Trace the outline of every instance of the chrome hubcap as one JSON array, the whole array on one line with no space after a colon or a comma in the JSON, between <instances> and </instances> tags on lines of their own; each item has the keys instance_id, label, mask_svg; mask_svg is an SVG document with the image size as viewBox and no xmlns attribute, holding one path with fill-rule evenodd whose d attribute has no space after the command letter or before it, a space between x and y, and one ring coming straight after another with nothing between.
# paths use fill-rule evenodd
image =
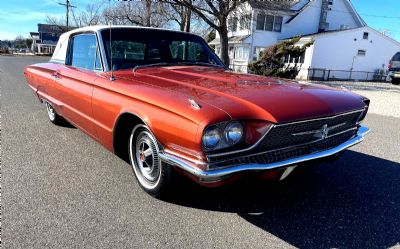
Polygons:
<instances>
[{"instance_id":1,"label":"chrome hubcap","mask_svg":"<svg viewBox=\"0 0 400 249\"><path fill-rule=\"evenodd\" d=\"M47 102L46 103L46 107L48 114L48 115L50 119L50 120L54 120L55 118L55 111L51 105Z\"/></svg>"},{"instance_id":2,"label":"chrome hubcap","mask_svg":"<svg viewBox=\"0 0 400 249\"><path fill-rule=\"evenodd\" d=\"M151 133L146 130L142 130L144 131L140 131L136 138L136 141L132 141L134 136L131 135L130 147L131 159L135 173L138 179L143 186L149 189L156 187L159 181L161 172L161 166L160 161L158 155L158 151L156 142Z\"/></svg>"}]
</instances>

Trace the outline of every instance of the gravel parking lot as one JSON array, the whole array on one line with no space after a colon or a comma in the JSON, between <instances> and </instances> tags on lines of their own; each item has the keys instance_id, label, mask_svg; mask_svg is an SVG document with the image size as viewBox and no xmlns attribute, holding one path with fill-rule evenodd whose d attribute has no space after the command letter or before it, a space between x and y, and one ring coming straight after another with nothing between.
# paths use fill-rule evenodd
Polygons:
<instances>
[{"instance_id":1,"label":"gravel parking lot","mask_svg":"<svg viewBox=\"0 0 400 249\"><path fill-rule=\"evenodd\" d=\"M145 194L134 180L130 166L115 156L77 129L55 126L48 121L44 106L39 103L23 79L23 68L29 64L45 61L46 58L0 56L0 99L2 191L2 243L5 248L160 248L164 247L183 248L400 248L400 128L399 104L398 100L399 88L386 84L370 88L367 83L346 85L372 99L371 111L365 122L372 130L365 142L350 149L338 160L333 163L320 165L310 172L296 172L283 182L273 183L245 181L221 189L207 189L185 182L179 183L176 192L169 201L160 201Z\"/></svg>"}]
</instances>

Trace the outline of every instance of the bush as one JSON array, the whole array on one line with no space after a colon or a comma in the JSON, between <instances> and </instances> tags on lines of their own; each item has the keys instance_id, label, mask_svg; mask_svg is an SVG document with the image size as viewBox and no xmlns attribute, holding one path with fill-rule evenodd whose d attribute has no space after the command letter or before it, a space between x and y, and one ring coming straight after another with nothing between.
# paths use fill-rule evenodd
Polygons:
<instances>
[{"instance_id":1,"label":"bush","mask_svg":"<svg viewBox=\"0 0 400 249\"><path fill-rule=\"evenodd\" d=\"M314 42L310 42L301 46L295 45L300 41L301 37L300 36L279 43L268 48L263 51L259 60L253 63L249 64L249 70L253 73L260 75L287 78L293 79L296 77L300 70L297 63L292 67L285 67L285 57L289 55L292 57L299 57L303 55L307 48L311 46Z\"/></svg>"}]
</instances>

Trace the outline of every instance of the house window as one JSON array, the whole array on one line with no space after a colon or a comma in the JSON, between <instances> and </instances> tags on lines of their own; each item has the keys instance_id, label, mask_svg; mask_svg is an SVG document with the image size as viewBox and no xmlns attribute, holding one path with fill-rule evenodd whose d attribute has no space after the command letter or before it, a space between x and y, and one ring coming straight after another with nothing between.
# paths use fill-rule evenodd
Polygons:
<instances>
[{"instance_id":1,"label":"house window","mask_svg":"<svg viewBox=\"0 0 400 249\"><path fill-rule=\"evenodd\" d=\"M363 39L368 40L369 36L369 33L368 32L364 32L363 35Z\"/></svg>"},{"instance_id":2,"label":"house window","mask_svg":"<svg viewBox=\"0 0 400 249\"><path fill-rule=\"evenodd\" d=\"M329 5L333 5L334 0L333 2L333 0L329 0L328 3Z\"/></svg>"},{"instance_id":3,"label":"house window","mask_svg":"<svg viewBox=\"0 0 400 249\"><path fill-rule=\"evenodd\" d=\"M249 50L249 48L244 46L237 46L239 47L235 47L235 56L234 58L238 60L248 60Z\"/></svg>"},{"instance_id":4,"label":"house window","mask_svg":"<svg viewBox=\"0 0 400 249\"><path fill-rule=\"evenodd\" d=\"M266 15L260 14L257 15L256 28L258 30L264 30L264 26L265 16Z\"/></svg>"},{"instance_id":5,"label":"house window","mask_svg":"<svg viewBox=\"0 0 400 249\"><path fill-rule=\"evenodd\" d=\"M250 29L250 22L251 16L249 15L243 15L242 17L241 15L240 22L240 29L242 30L246 30Z\"/></svg>"},{"instance_id":6,"label":"house window","mask_svg":"<svg viewBox=\"0 0 400 249\"><path fill-rule=\"evenodd\" d=\"M220 55L221 49L222 48L218 46L217 48L216 46L216 54L219 55Z\"/></svg>"},{"instance_id":7,"label":"house window","mask_svg":"<svg viewBox=\"0 0 400 249\"><path fill-rule=\"evenodd\" d=\"M257 16L256 29L258 30L273 31L277 32L281 32L283 20L283 17L279 16L274 16L262 14L258 14Z\"/></svg>"},{"instance_id":8,"label":"house window","mask_svg":"<svg viewBox=\"0 0 400 249\"><path fill-rule=\"evenodd\" d=\"M276 32L280 32L282 28L283 18L284 17L279 16L275 16L274 25L274 31Z\"/></svg>"},{"instance_id":9,"label":"house window","mask_svg":"<svg viewBox=\"0 0 400 249\"><path fill-rule=\"evenodd\" d=\"M357 55L360 56L366 56L366 50L358 50Z\"/></svg>"},{"instance_id":10,"label":"house window","mask_svg":"<svg viewBox=\"0 0 400 249\"><path fill-rule=\"evenodd\" d=\"M273 30L274 20L274 16L266 15L265 18L264 26L264 30L271 31Z\"/></svg>"},{"instance_id":11,"label":"house window","mask_svg":"<svg viewBox=\"0 0 400 249\"><path fill-rule=\"evenodd\" d=\"M238 18L236 17L232 17L234 18L230 18L229 21L229 25L230 29L232 32L236 32L237 30Z\"/></svg>"},{"instance_id":12,"label":"house window","mask_svg":"<svg viewBox=\"0 0 400 249\"><path fill-rule=\"evenodd\" d=\"M254 60L258 60L261 58L262 52L266 49L263 47L254 47L253 61Z\"/></svg>"},{"instance_id":13,"label":"house window","mask_svg":"<svg viewBox=\"0 0 400 249\"><path fill-rule=\"evenodd\" d=\"M285 55L284 59L284 63L290 63L299 64L297 63L303 64L305 60L305 52L304 52L299 56L295 56L288 54Z\"/></svg>"}]
</instances>

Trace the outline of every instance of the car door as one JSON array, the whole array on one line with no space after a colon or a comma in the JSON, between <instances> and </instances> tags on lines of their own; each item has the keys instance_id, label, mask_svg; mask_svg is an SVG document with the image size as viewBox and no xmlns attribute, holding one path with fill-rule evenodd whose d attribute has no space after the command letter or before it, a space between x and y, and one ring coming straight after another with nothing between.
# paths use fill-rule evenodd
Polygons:
<instances>
[{"instance_id":1,"label":"car door","mask_svg":"<svg viewBox=\"0 0 400 249\"><path fill-rule=\"evenodd\" d=\"M97 38L95 33L81 33L71 37L68 45L67 56L65 65L60 65L56 73L57 90L58 94L57 99L59 99L61 103L60 104L61 114L76 126L78 127L96 139L97 138L93 123L92 110L92 102L93 84L97 77L98 79L99 63L99 58ZM100 71L101 69L101 62L100 64Z\"/></svg>"}]
</instances>

